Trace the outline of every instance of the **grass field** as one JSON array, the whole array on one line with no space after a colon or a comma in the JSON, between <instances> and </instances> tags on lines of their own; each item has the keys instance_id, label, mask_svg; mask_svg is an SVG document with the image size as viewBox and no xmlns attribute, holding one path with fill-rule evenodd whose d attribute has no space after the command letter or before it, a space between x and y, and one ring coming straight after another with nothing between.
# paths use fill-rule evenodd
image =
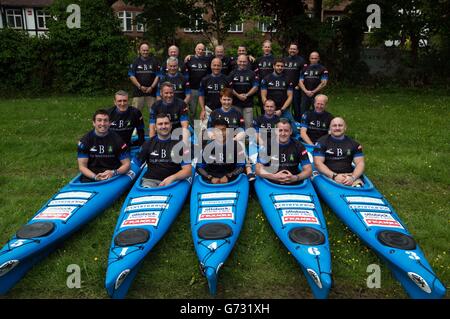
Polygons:
<instances>
[{"instance_id":1,"label":"grass field","mask_svg":"<svg viewBox=\"0 0 450 319\"><path fill-rule=\"evenodd\" d=\"M444 91L380 90L344 90L330 92L329 112L343 116L349 124L348 134L363 144L366 158L366 173L394 207L423 250L433 268L445 285L450 284L450 166L450 94ZM2 245L55 193L77 173L76 156L76 142L91 126L91 115L97 108L112 105L112 97L52 97L48 98L0 100L1 157L0 162L0 241ZM312 298L312 294L299 267L275 235L266 220L257 200L253 194L249 201L245 223L237 244L219 275L218 298ZM30 271L4 298L107 298L104 283L109 245L125 194L113 206L68 240L63 245ZM131 298L210 298L206 281L200 273L190 233L188 203L163 239L148 256L128 295ZM379 259L351 234L326 206L322 204L327 222L331 248L334 286L331 291L329 298L407 298L406 294ZM380 264L382 271L381 289L370 289L366 287L367 265ZM75 263L81 267L82 284L80 289L68 289L66 266Z\"/></svg>"}]
</instances>

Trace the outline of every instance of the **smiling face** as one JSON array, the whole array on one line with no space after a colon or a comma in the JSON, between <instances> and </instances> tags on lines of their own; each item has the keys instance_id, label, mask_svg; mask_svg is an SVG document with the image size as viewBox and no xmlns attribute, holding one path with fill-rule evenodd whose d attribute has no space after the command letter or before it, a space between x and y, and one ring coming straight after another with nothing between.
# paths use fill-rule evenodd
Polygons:
<instances>
[{"instance_id":1,"label":"smiling face","mask_svg":"<svg viewBox=\"0 0 450 319\"><path fill-rule=\"evenodd\" d=\"M220 98L220 100L222 107L225 111L228 111L232 106L232 97L226 96L227 95L222 95Z\"/></svg>"},{"instance_id":2,"label":"smiling face","mask_svg":"<svg viewBox=\"0 0 450 319\"><path fill-rule=\"evenodd\" d=\"M246 55L247 55L247 50L245 46L239 46L237 50L237 54L238 56L243 54Z\"/></svg>"},{"instance_id":3,"label":"smiling face","mask_svg":"<svg viewBox=\"0 0 450 319\"><path fill-rule=\"evenodd\" d=\"M155 128L159 138L164 139L166 139L170 137L171 130L172 126L170 120L167 116L163 116L165 117L157 118L156 121Z\"/></svg>"},{"instance_id":4,"label":"smiling face","mask_svg":"<svg viewBox=\"0 0 450 319\"><path fill-rule=\"evenodd\" d=\"M220 45L215 47L215 56L218 58L222 59L224 56L224 47Z\"/></svg>"},{"instance_id":5,"label":"smiling face","mask_svg":"<svg viewBox=\"0 0 450 319\"><path fill-rule=\"evenodd\" d=\"M345 133L347 128L346 125L345 121L342 118L338 117L336 118L335 118L331 121L329 131L331 136L338 138L342 137Z\"/></svg>"},{"instance_id":6,"label":"smiling face","mask_svg":"<svg viewBox=\"0 0 450 319\"><path fill-rule=\"evenodd\" d=\"M170 46L168 49L168 56L171 57L178 57L179 53L179 51L178 47L174 46Z\"/></svg>"},{"instance_id":7,"label":"smiling face","mask_svg":"<svg viewBox=\"0 0 450 319\"><path fill-rule=\"evenodd\" d=\"M325 95L317 95L314 101L314 110L319 113L325 111L328 99Z\"/></svg>"},{"instance_id":8,"label":"smiling face","mask_svg":"<svg viewBox=\"0 0 450 319\"><path fill-rule=\"evenodd\" d=\"M199 43L195 48L195 54L198 56L204 56L206 52L204 51L206 50L204 45L201 43Z\"/></svg>"},{"instance_id":9,"label":"smiling face","mask_svg":"<svg viewBox=\"0 0 450 319\"><path fill-rule=\"evenodd\" d=\"M276 109L275 102L272 100L266 100L265 104L264 105L264 110L266 115L270 117L274 115Z\"/></svg>"},{"instance_id":10,"label":"smiling face","mask_svg":"<svg viewBox=\"0 0 450 319\"><path fill-rule=\"evenodd\" d=\"M282 62L276 62L274 66L274 69L277 74L281 74L283 71L284 67L284 63Z\"/></svg>"},{"instance_id":11,"label":"smiling face","mask_svg":"<svg viewBox=\"0 0 450 319\"><path fill-rule=\"evenodd\" d=\"M220 59L216 58L214 58L211 63L211 70L214 75L217 75L221 73L222 65L222 63Z\"/></svg>"},{"instance_id":12,"label":"smiling face","mask_svg":"<svg viewBox=\"0 0 450 319\"><path fill-rule=\"evenodd\" d=\"M298 54L299 51L297 45L293 44L292 43L289 47L288 52L290 56L294 56Z\"/></svg>"},{"instance_id":13,"label":"smiling face","mask_svg":"<svg viewBox=\"0 0 450 319\"><path fill-rule=\"evenodd\" d=\"M167 69L169 74L174 75L177 73L178 69L178 63L175 61L171 61L167 63Z\"/></svg>"},{"instance_id":14,"label":"smiling face","mask_svg":"<svg viewBox=\"0 0 450 319\"><path fill-rule=\"evenodd\" d=\"M97 114L94 119L93 124L95 131L97 135L103 136L107 134L110 126L110 123L109 116L105 114Z\"/></svg>"},{"instance_id":15,"label":"smiling face","mask_svg":"<svg viewBox=\"0 0 450 319\"><path fill-rule=\"evenodd\" d=\"M149 46L146 44L142 44L139 49L140 54L143 58L147 58L149 56L150 52Z\"/></svg>"},{"instance_id":16,"label":"smiling face","mask_svg":"<svg viewBox=\"0 0 450 319\"><path fill-rule=\"evenodd\" d=\"M248 59L246 55L239 55L238 60L237 58L237 63L240 70L243 70L247 68L248 64Z\"/></svg>"},{"instance_id":17,"label":"smiling face","mask_svg":"<svg viewBox=\"0 0 450 319\"><path fill-rule=\"evenodd\" d=\"M263 43L263 47L262 48L264 55L268 55L271 54L272 47L271 49L271 43L268 41Z\"/></svg>"},{"instance_id":18,"label":"smiling face","mask_svg":"<svg viewBox=\"0 0 450 319\"><path fill-rule=\"evenodd\" d=\"M320 59L319 53L317 52L312 52L310 55L309 60L311 65L312 64L318 64Z\"/></svg>"},{"instance_id":19,"label":"smiling face","mask_svg":"<svg viewBox=\"0 0 450 319\"><path fill-rule=\"evenodd\" d=\"M288 123L279 122L277 125L276 134L279 143L284 144L288 143L289 140L292 133L292 129L290 124Z\"/></svg>"},{"instance_id":20,"label":"smiling face","mask_svg":"<svg viewBox=\"0 0 450 319\"><path fill-rule=\"evenodd\" d=\"M166 85L161 88L161 97L163 101L164 102L168 104L172 102L174 98L174 91L172 86L170 85Z\"/></svg>"},{"instance_id":21,"label":"smiling face","mask_svg":"<svg viewBox=\"0 0 450 319\"><path fill-rule=\"evenodd\" d=\"M122 111L127 109L128 107L128 96L124 95L119 95L117 94L116 93L114 102L117 107Z\"/></svg>"}]
</instances>

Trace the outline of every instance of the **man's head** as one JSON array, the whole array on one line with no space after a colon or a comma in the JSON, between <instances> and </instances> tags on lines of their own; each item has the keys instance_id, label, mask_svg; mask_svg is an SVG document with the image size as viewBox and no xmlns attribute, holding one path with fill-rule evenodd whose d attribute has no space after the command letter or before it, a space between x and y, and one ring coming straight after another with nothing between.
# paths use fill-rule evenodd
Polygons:
<instances>
[{"instance_id":1,"label":"man's head","mask_svg":"<svg viewBox=\"0 0 450 319\"><path fill-rule=\"evenodd\" d=\"M177 46L173 45L168 48L168 55L169 57L173 57L177 58L179 54L179 48Z\"/></svg>"},{"instance_id":2,"label":"man's head","mask_svg":"<svg viewBox=\"0 0 450 319\"><path fill-rule=\"evenodd\" d=\"M334 117L330 123L330 126L329 131L330 135L336 138L340 138L340 137L344 136L345 132L346 132L347 126L343 118L339 117Z\"/></svg>"},{"instance_id":3,"label":"man's head","mask_svg":"<svg viewBox=\"0 0 450 319\"><path fill-rule=\"evenodd\" d=\"M214 58L211 62L211 70L214 75L217 75L221 73L222 66L222 62L221 59L217 58Z\"/></svg>"},{"instance_id":4,"label":"man's head","mask_svg":"<svg viewBox=\"0 0 450 319\"><path fill-rule=\"evenodd\" d=\"M156 131L157 134L160 139L168 139L170 136L172 127L171 122L171 121L168 114L162 113L160 113L156 115L155 127Z\"/></svg>"},{"instance_id":5,"label":"man's head","mask_svg":"<svg viewBox=\"0 0 450 319\"><path fill-rule=\"evenodd\" d=\"M295 56L299 53L298 46L296 43L291 43L288 49L288 52L290 56Z\"/></svg>"},{"instance_id":6,"label":"man's head","mask_svg":"<svg viewBox=\"0 0 450 319\"><path fill-rule=\"evenodd\" d=\"M241 70L243 70L247 68L248 64L248 59L247 55L242 54L238 56L237 60L238 68Z\"/></svg>"},{"instance_id":7,"label":"man's head","mask_svg":"<svg viewBox=\"0 0 450 319\"><path fill-rule=\"evenodd\" d=\"M270 40L266 40L263 42L262 51L263 49L263 54L266 55L267 55L271 54L272 50L271 42Z\"/></svg>"},{"instance_id":8,"label":"man's head","mask_svg":"<svg viewBox=\"0 0 450 319\"><path fill-rule=\"evenodd\" d=\"M313 51L313 53L312 51L309 57L309 60L310 64L318 64L320 59L320 56L318 52L317 51Z\"/></svg>"},{"instance_id":9,"label":"man's head","mask_svg":"<svg viewBox=\"0 0 450 319\"><path fill-rule=\"evenodd\" d=\"M327 96L323 94L318 94L314 99L314 111L320 113L326 110L327 102L328 102L328 98Z\"/></svg>"},{"instance_id":10,"label":"man's head","mask_svg":"<svg viewBox=\"0 0 450 319\"><path fill-rule=\"evenodd\" d=\"M214 55L215 53L215 57L222 59L223 58L225 54L224 50L224 46L222 45L217 45L215 48Z\"/></svg>"},{"instance_id":11,"label":"man's head","mask_svg":"<svg viewBox=\"0 0 450 319\"><path fill-rule=\"evenodd\" d=\"M166 62L167 68L169 74L174 75L177 73L178 69L178 59L175 57L172 56L168 58Z\"/></svg>"},{"instance_id":12,"label":"man's head","mask_svg":"<svg viewBox=\"0 0 450 319\"><path fill-rule=\"evenodd\" d=\"M231 88L225 88L221 90L220 95L220 100L222 107L226 110L230 109L232 106L233 95L232 90Z\"/></svg>"},{"instance_id":13,"label":"man's head","mask_svg":"<svg viewBox=\"0 0 450 319\"><path fill-rule=\"evenodd\" d=\"M128 107L128 94L127 92L123 90L120 90L116 92L114 98L114 103L116 107L123 111L127 109Z\"/></svg>"},{"instance_id":14,"label":"man's head","mask_svg":"<svg viewBox=\"0 0 450 319\"><path fill-rule=\"evenodd\" d=\"M273 100L269 99L267 99L264 104L264 108L265 114L266 115L270 117L274 115L276 108L275 102Z\"/></svg>"},{"instance_id":15,"label":"man's head","mask_svg":"<svg viewBox=\"0 0 450 319\"><path fill-rule=\"evenodd\" d=\"M102 109L98 109L94 114L92 120L93 118L93 124L95 131L97 135L103 136L107 134L110 126L110 121L109 114L106 110Z\"/></svg>"},{"instance_id":16,"label":"man's head","mask_svg":"<svg viewBox=\"0 0 450 319\"><path fill-rule=\"evenodd\" d=\"M273 65L274 67L274 71L279 75L283 73L284 67L284 61L280 58L276 58Z\"/></svg>"},{"instance_id":17,"label":"man's head","mask_svg":"<svg viewBox=\"0 0 450 319\"><path fill-rule=\"evenodd\" d=\"M226 130L228 127L228 123L225 119L221 118L216 118L212 123L213 130L214 134L213 135L215 140L224 141L225 141L226 137Z\"/></svg>"},{"instance_id":18,"label":"man's head","mask_svg":"<svg viewBox=\"0 0 450 319\"><path fill-rule=\"evenodd\" d=\"M206 52L205 49L206 51L205 45L202 43L198 43L195 48L195 54L198 56L204 56Z\"/></svg>"},{"instance_id":19,"label":"man's head","mask_svg":"<svg viewBox=\"0 0 450 319\"><path fill-rule=\"evenodd\" d=\"M244 54L242 55L247 55L247 50L245 46L241 45L240 45L237 50L237 54L238 56Z\"/></svg>"},{"instance_id":20,"label":"man's head","mask_svg":"<svg viewBox=\"0 0 450 319\"><path fill-rule=\"evenodd\" d=\"M139 48L139 53L141 57L146 58L149 56L150 52L150 46L148 42L144 41L140 43Z\"/></svg>"},{"instance_id":21,"label":"man's head","mask_svg":"<svg viewBox=\"0 0 450 319\"><path fill-rule=\"evenodd\" d=\"M276 128L276 134L279 143L284 144L288 143L290 138L292 134L292 128L290 123L289 120L285 119L286 118L281 118L279 122L277 123Z\"/></svg>"},{"instance_id":22,"label":"man's head","mask_svg":"<svg viewBox=\"0 0 450 319\"><path fill-rule=\"evenodd\" d=\"M174 98L174 91L173 84L169 82L163 82L160 86L160 93L162 101L167 104L173 102Z\"/></svg>"}]
</instances>

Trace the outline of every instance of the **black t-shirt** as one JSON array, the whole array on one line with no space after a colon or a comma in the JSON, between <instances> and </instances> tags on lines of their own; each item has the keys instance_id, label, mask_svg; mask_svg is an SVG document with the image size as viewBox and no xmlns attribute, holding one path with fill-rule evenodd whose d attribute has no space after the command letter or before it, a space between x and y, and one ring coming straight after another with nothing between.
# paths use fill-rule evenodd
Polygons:
<instances>
[{"instance_id":1,"label":"black t-shirt","mask_svg":"<svg viewBox=\"0 0 450 319\"><path fill-rule=\"evenodd\" d=\"M233 149L229 149L226 144L220 144L214 141L211 141L203 147L202 155L197 164L197 167L205 169L207 173L214 177L220 178L231 172L239 167L245 167L245 151L240 144L235 141L233 143Z\"/></svg>"},{"instance_id":2,"label":"black t-shirt","mask_svg":"<svg viewBox=\"0 0 450 319\"><path fill-rule=\"evenodd\" d=\"M205 96L205 105L209 107L212 110L216 109L221 107L220 97L220 93L223 88L229 87L229 82L227 78L224 74L215 75L209 74L202 79L200 84L199 91L199 96Z\"/></svg>"},{"instance_id":3,"label":"black t-shirt","mask_svg":"<svg viewBox=\"0 0 450 319\"><path fill-rule=\"evenodd\" d=\"M173 149L176 144L181 141L169 139L167 140L162 140L156 135L145 142L142 146L137 158L141 163L146 162L148 167L148 169L144 177L152 179L162 180L180 171L182 166L190 164L182 161L183 155L183 148L180 147L178 154L175 154ZM180 162L175 162L175 160Z\"/></svg>"},{"instance_id":4,"label":"black t-shirt","mask_svg":"<svg viewBox=\"0 0 450 319\"><path fill-rule=\"evenodd\" d=\"M298 84L301 70L302 70L305 63L305 62L304 58L298 55L294 55L296 56L289 56L284 58L284 73L286 77L287 81L292 83L295 88Z\"/></svg>"},{"instance_id":5,"label":"black t-shirt","mask_svg":"<svg viewBox=\"0 0 450 319\"><path fill-rule=\"evenodd\" d=\"M330 123L333 118L332 114L326 111L318 113L313 110L307 112L302 115L300 128L307 128L307 134L313 143L316 143L319 138L323 136L328 134L329 126L330 128Z\"/></svg>"},{"instance_id":6,"label":"black t-shirt","mask_svg":"<svg viewBox=\"0 0 450 319\"><path fill-rule=\"evenodd\" d=\"M254 120L253 121L253 128L254 126L256 132L261 134L261 137L267 136L268 141L271 137L271 129L275 129L276 127L277 122L278 124L280 118L276 115L274 115L270 118L266 117L267 116L263 114L258 117Z\"/></svg>"},{"instance_id":7,"label":"black t-shirt","mask_svg":"<svg viewBox=\"0 0 450 319\"><path fill-rule=\"evenodd\" d=\"M186 70L185 72L189 74L189 80L191 89L198 90L200 85L201 80L208 74L211 73L210 66L211 61L211 57L203 56L197 56L193 55L190 59L185 65Z\"/></svg>"},{"instance_id":8,"label":"black t-shirt","mask_svg":"<svg viewBox=\"0 0 450 319\"><path fill-rule=\"evenodd\" d=\"M232 129L240 128L244 129L244 119L240 111L233 108L232 108L227 112L226 112L221 108L220 108L211 112L210 116L208 120L208 128L212 127L212 123L217 119L221 118L228 122L228 127L230 128L234 128Z\"/></svg>"},{"instance_id":9,"label":"black t-shirt","mask_svg":"<svg viewBox=\"0 0 450 319\"><path fill-rule=\"evenodd\" d=\"M221 59L222 63L222 66L221 73L225 75L229 75L229 74L232 69L233 63L233 58L231 57L225 56Z\"/></svg>"},{"instance_id":10,"label":"black t-shirt","mask_svg":"<svg viewBox=\"0 0 450 319\"><path fill-rule=\"evenodd\" d=\"M322 80L328 80L328 72L326 68L322 65L320 64L312 64L308 65L304 65L303 69L300 75L300 80L303 80L305 88L310 91L313 90L318 87Z\"/></svg>"},{"instance_id":11,"label":"black t-shirt","mask_svg":"<svg viewBox=\"0 0 450 319\"><path fill-rule=\"evenodd\" d=\"M273 152L269 154L270 158L266 156L258 156L258 162L265 166L269 166L278 165L277 173L282 170L288 170L291 174L296 175L300 173L299 164L303 166L311 164L306 150L302 143L297 140L290 138L289 142L285 144L279 144L278 156Z\"/></svg>"},{"instance_id":12,"label":"black t-shirt","mask_svg":"<svg viewBox=\"0 0 450 319\"><path fill-rule=\"evenodd\" d=\"M287 99L287 92L293 90L293 86L292 83L288 82L284 74L279 75L274 72L265 77L261 82L261 90L267 90L267 99L271 99L275 102L276 110L280 110L286 101Z\"/></svg>"},{"instance_id":13,"label":"black t-shirt","mask_svg":"<svg viewBox=\"0 0 450 319\"><path fill-rule=\"evenodd\" d=\"M142 86L149 87L152 85L155 78L160 72L160 65L158 61L152 56L150 56L146 59L144 59L140 56L129 66L128 77L134 76L137 80ZM138 97L143 96L155 96L156 93L154 89L151 94L145 93L145 94L140 90L136 87L134 87L134 96Z\"/></svg>"},{"instance_id":14,"label":"black t-shirt","mask_svg":"<svg viewBox=\"0 0 450 319\"><path fill-rule=\"evenodd\" d=\"M318 149L317 147L314 151L314 156L326 157L324 164L331 170L337 173L349 173L353 172L352 162L354 158L363 156L362 147L360 144L349 137L345 136L343 140L339 140L329 135L327 135L320 138L317 142Z\"/></svg>"},{"instance_id":15,"label":"black t-shirt","mask_svg":"<svg viewBox=\"0 0 450 319\"><path fill-rule=\"evenodd\" d=\"M160 76L160 79L158 85L158 90L156 95L160 97L160 85L165 82L169 82L173 84L174 92L174 96L180 99L184 100L186 96L186 95L191 93L190 84L187 78L182 74L178 72L174 75L166 74Z\"/></svg>"},{"instance_id":16,"label":"black t-shirt","mask_svg":"<svg viewBox=\"0 0 450 319\"><path fill-rule=\"evenodd\" d=\"M119 135L112 131L109 131L107 135L102 137L95 134L95 130L92 130L81 138L78 144L78 158L88 158L88 163L87 167L96 174L103 172L106 170L111 170L118 169L121 165L121 160L129 158L128 146Z\"/></svg>"},{"instance_id":17,"label":"black t-shirt","mask_svg":"<svg viewBox=\"0 0 450 319\"><path fill-rule=\"evenodd\" d=\"M268 75L274 72L274 68L273 68L275 57L271 54L269 55L265 55L256 59L253 64L253 69L260 80L261 80Z\"/></svg>"},{"instance_id":18,"label":"black t-shirt","mask_svg":"<svg viewBox=\"0 0 450 319\"><path fill-rule=\"evenodd\" d=\"M176 129L181 127L181 122L188 121L188 108L185 102L178 98L174 98L173 103L167 104L161 100L156 101L151 108L150 113L150 117L149 124L156 124L156 117L159 113L168 114L171 121L172 126L172 130Z\"/></svg>"},{"instance_id":19,"label":"black t-shirt","mask_svg":"<svg viewBox=\"0 0 450 319\"><path fill-rule=\"evenodd\" d=\"M258 87L259 83L259 80L256 75L252 70L248 69L241 70L237 69L232 71L228 78L231 88L235 91L240 94L244 94L250 91L254 87ZM241 101L241 100L234 96L233 97L233 105L244 108L249 107L253 107L253 96L248 97L245 101Z\"/></svg>"},{"instance_id":20,"label":"black t-shirt","mask_svg":"<svg viewBox=\"0 0 450 319\"><path fill-rule=\"evenodd\" d=\"M115 132L129 145L131 145L131 139L134 129L140 130L144 130L144 126L143 117L141 111L136 108L132 107L128 107L126 111L122 112L115 105L107 110L109 114L110 120L110 130Z\"/></svg>"}]
</instances>

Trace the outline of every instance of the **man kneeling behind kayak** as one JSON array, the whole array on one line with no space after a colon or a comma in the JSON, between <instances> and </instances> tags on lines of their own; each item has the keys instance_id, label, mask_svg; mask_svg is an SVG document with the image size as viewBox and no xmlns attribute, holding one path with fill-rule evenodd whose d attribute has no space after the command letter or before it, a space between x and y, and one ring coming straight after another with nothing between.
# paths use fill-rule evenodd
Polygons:
<instances>
[{"instance_id":1,"label":"man kneeling behind kayak","mask_svg":"<svg viewBox=\"0 0 450 319\"><path fill-rule=\"evenodd\" d=\"M155 125L156 134L143 144L137 158L140 163L146 162L148 169L142 180L141 187L151 187L166 186L178 180L182 180L191 176L190 152L187 147L184 148L185 154L182 147L178 153L174 150L175 145L182 142L171 138L172 125L168 114L161 113L156 115ZM189 158L189 161L183 161L183 158Z\"/></svg>"}]
</instances>

